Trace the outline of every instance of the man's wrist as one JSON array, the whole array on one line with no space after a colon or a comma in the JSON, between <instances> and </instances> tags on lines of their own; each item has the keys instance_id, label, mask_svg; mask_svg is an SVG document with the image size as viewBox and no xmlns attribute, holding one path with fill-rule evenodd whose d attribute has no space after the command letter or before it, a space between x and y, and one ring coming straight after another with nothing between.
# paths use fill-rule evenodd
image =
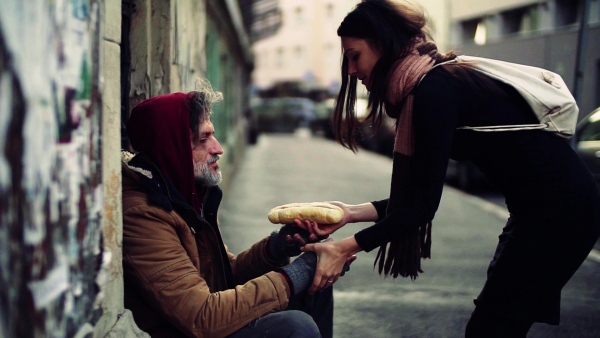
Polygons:
<instances>
[{"instance_id":1,"label":"man's wrist","mask_svg":"<svg viewBox=\"0 0 600 338\"><path fill-rule=\"evenodd\" d=\"M279 235L278 231L273 231L269 237L268 240L266 247L268 255L272 260L279 261L287 257L286 256L281 250L278 250L278 244L276 240Z\"/></svg>"},{"instance_id":2,"label":"man's wrist","mask_svg":"<svg viewBox=\"0 0 600 338\"><path fill-rule=\"evenodd\" d=\"M287 285L286 291L288 298L293 294L292 285L291 281L288 275L282 270L278 272L282 275L283 279L286 281Z\"/></svg>"},{"instance_id":3,"label":"man's wrist","mask_svg":"<svg viewBox=\"0 0 600 338\"><path fill-rule=\"evenodd\" d=\"M291 282L290 278L285 271L282 270L278 272L284 277L284 278L290 287L291 289Z\"/></svg>"},{"instance_id":4,"label":"man's wrist","mask_svg":"<svg viewBox=\"0 0 600 338\"><path fill-rule=\"evenodd\" d=\"M279 267L283 266L289 263L289 259L287 256L278 259L273 256L270 247L271 238L267 237L265 241L265 243L263 247L264 254L268 262L272 265Z\"/></svg>"}]
</instances>

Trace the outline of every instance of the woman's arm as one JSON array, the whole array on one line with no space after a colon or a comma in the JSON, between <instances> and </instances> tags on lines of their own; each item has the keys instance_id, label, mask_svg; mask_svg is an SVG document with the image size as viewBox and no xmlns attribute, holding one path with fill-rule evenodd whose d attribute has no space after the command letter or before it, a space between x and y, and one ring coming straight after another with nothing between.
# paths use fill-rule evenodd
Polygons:
<instances>
[{"instance_id":1,"label":"woman's arm","mask_svg":"<svg viewBox=\"0 0 600 338\"><path fill-rule=\"evenodd\" d=\"M328 278L338 279L344 263L350 256L360 251L369 252L388 242L393 238L400 238L407 231L431 221L438 207L444 184L447 165L454 134L463 98L457 90L453 80L445 76L438 71L437 76L433 73L424 79L415 95L413 123L415 130L415 150L411 163L411 169L405 193L405 198L401 205L386 215L387 201L380 201L347 207L349 218L355 221L375 221L375 224L358 232L354 236L335 243L325 243L308 246L304 249L319 253L319 260L312 290L318 290Z\"/></svg>"},{"instance_id":2,"label":"woman's arm","mask_svg":"<svg viewBox=\"0 0 600 338\"><path fill-rule=\"evenodd\" d=\"M367 222L371 221L374 222L379 219L379 215L377 210L372 202L365 203L353 205L337 201L332 201L328 203L330 203L339 206L344 212L344 216L341 222L331 226L335 226L342 223L338 228L348 223ZM320 227L325 225L319 225Z\"/></svg>"},{"instance_id":3,"label":"woman's arm","mask_svg":"<svg viewBox=\"0 0 600 338\"><path fill-rule=\"evenodd\" d=\"M309 293L314 293L330 286L338 280L343 270L346 263L349 264L357 258L354 255L362 250L353 236L336 242L330 240L319 243L307 244L302 248L302 251L313 251L317 253L319 257L319 262L312 285L309 289ZM312 226L307 226L298 220L296 220L296 224L306 229L320 237L327 236L348 223L369 222L376 222L381 218L379 210L384 210L387 205L387 200L382 201L371 202L353 205L336 201L328 202L341 207L345 214L339 223L330 225L313 223Z\"/></svg>"},{"instance_id":4,"label":"woman's arm","mask_svg":"<svg viewBox=\"0 0 600 338\"><path fill-rule=\"evenodd\" d=\"M331 201L327 202L342 208L344 215L339 223L333 224L315 224L312 226L307 226L299 220L295 220L295 223L300 227L319 237L323 238L328 236L336 231L340 228L349 223L366 222L375 222L380 218L378 212L373 203L371 202L353 205L337 201Z\"/></svg>"}]
</instances>

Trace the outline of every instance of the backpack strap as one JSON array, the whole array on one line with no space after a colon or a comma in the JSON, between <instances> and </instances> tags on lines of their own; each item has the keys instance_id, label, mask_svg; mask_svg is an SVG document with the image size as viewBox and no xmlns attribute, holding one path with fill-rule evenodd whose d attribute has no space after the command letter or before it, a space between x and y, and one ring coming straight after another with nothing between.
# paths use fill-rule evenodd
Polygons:
<instances>
[{"instance_id":1,"label":"backpack strap","mask_svg":"<svg viewBox=\"0 0 600 338\"><path fill-rule=\"evenodd\" d=\"M482 132L495 132L506 131L529 130L533 130L546 129L548 126L548 124L522 124L518 125L505 125L483 126L474 126L476 127L466 126L458 127L455 129L462 130L470 130Z\"/></svg>"},{"instance_id":2,"label":"backpack strap","mask_svg":"<svg viewBox=\"0 0 600 338\"><path fill-rule=\"evenodd\" d=\"M439 66L440 66L451 63L457 62L457 60L455 59L451 59L453 60L450 60L436 64L430 69L430 71L435 68ZM417 83L418 84L414 87L418 87L418 86L426 75L428 74L426 73L424 74L423 74Z\"/></svg>"}]
</instances>

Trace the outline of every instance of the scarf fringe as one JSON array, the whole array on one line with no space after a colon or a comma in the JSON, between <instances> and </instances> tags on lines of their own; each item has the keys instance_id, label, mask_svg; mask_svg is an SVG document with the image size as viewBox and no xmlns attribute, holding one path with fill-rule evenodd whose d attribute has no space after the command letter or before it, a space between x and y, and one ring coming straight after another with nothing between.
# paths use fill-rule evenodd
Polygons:
<instances>
[{"instance_id":1,"label":"scarf fringe","mask_svg":"<svg viewBox=\"0 0 600 338\"><path fill-rule=\"evenodd\" d=\"M417 278L419 274L424 272L421 268L421 259L431 258L431 230L432 224L428 223L416 229L409 231L405 236L391 241L389 249L387 249L387 243L380 247L374 263L374 268L377 264L379 275L384 274L385 278L390 275L394 278L400 277L410 277L412 281Z\"/></svg>"}]
</instances>

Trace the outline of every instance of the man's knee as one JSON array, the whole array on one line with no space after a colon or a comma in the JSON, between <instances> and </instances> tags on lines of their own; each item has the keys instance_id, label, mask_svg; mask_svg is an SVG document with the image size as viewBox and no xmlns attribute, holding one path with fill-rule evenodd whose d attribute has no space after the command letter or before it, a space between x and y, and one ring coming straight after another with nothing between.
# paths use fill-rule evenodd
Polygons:
<instances>
[{"instance_id":1,"label":"man's knee","mask_svg":"<svg viewBox=\"0 0 600 338\"><path fill-rule=\"evenodd\" d=\"M277 323L273 323L278 332L290 334L284 336L288 337L300 338L309 337L320 337L319 329L311 316L304 312L296 310L289 310L278 313L278 318Z\"/></svg>"}]
</instances>

